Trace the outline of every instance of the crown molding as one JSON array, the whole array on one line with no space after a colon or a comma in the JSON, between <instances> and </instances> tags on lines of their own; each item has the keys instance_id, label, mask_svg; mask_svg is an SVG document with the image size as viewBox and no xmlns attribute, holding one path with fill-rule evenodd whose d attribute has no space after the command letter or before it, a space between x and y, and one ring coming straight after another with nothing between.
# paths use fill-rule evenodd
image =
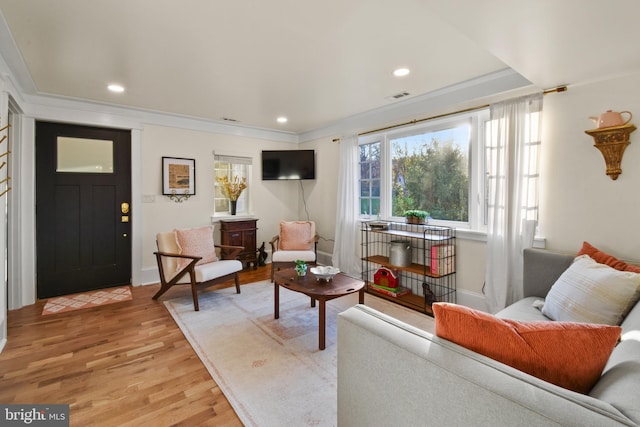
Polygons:
<instances>
[{"instance_id":1,"label":"crown molding","mask_svg":"<svg viewBox=\"0 0 640 427\"><path fill-rule=\"evenodd\" d=\"M193 130L284 142L298 143L298 136L294 133L228 123L214 120L148 110L64 97L49 95L25 95L26 104L23 108L26 114L39 119L65 121L96 125L136 129L142 129L147 124L188 129Z\"/></svg>"},{"instance_id":2,"label":"crown molding","mask_svg":"<svg viewBox=\"0 0 640 427\"><path fill-rule=\"evenodd\" d=\"M402 121L412 117L419 117L434 111L458 110L460 105L517 89L531 87L532 83L510 68L495 72L400 101L339 120L327 126L298 134L299 142L308 142L322 138L352 135Z\"/></svg>"},{"instance_id":3,"label":"crown molding","mask_svg":"<svg viewBox=\"0 0 640 427\"><path fill-rule=\"evenodd\" d=\"M15 86L17 90L23 93L36 93L37 90L30 73L24 61L2 12L0 11L0 66Z\"/></svg>"}]
</instances>

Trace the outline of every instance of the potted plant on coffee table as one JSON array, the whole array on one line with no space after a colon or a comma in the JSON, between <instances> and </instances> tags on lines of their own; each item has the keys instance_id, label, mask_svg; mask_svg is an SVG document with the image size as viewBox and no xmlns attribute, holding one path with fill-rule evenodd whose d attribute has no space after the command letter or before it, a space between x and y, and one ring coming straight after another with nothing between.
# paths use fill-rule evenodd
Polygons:
<instances>
[{"instance_id":1,"label":"potted plant on coffee table","mask_svg":"<svg viewBox=\"0 0 640 427\"><path fill-rule=\"evenodd\" d=\"M425 224L427 218L429 214L427 211L421 210L414 209L403 212L407 223L412 224Z\"/></svg>"},{"instance_id":2,"label":"potted plant on coffee table","mask_svg":"<svg viewBox=\"0 0 640 427\"><path fill-rule=\"evenodd\" d=\"M297 272L298 276L305 276L308 268L306 262L301 260L295 260L295 271Z\"/></svg>"}]
</instances>

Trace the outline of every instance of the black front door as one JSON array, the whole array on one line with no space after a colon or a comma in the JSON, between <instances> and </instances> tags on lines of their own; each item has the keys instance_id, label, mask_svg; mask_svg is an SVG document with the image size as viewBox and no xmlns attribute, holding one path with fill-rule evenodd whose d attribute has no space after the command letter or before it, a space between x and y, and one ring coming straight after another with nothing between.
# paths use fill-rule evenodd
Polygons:
<instances>
[{"instance_id":1,"label":"black front door","mask_svg":"<svg viewBox=\"0 0 640 427\"><path fill-rule=\"evenodd\" d=\"M36 123L36 211L37 287L38 299L125 284L129 284L131 279L131 149L130 131L43 122Z\"/></svg>"}]
</instances>

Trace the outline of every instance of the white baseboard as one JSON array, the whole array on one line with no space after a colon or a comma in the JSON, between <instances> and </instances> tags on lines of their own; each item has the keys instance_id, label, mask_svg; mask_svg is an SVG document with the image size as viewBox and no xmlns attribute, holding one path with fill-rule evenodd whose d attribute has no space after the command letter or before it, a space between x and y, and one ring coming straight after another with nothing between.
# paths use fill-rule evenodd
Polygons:
<instances>
[{"instance_id":1,"label":"white baseboard","mask_svg":"<svg viewBox=\"0 0 640 427\"><path fill-rule=\"evenodd\" d=\"M458 289L456 292L457 299L457 303L477 310L486 311L488 310L486 304L484 295L474 292L463 290Z\"/></svg>"},{"instance_id":2,"label":"white baseboard","mask_svg":"<svg viewBox=\"0 0 640 427\"><path fill-rule=\"evenodd\" d=\"M140 283L133 283L133 286L147 285L152 284L156 284L160 282L158 268L153 266L152 268L142 269L139 276L140 280Z\"/></svg>"}]
</instances>

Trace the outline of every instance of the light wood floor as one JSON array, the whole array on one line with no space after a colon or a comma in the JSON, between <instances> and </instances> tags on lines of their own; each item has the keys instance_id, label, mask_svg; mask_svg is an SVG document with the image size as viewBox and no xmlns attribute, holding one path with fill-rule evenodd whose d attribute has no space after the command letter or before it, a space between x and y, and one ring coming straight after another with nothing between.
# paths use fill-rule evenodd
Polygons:
<instances>
[{"instance_id":1,"label":"light wood floor","mask_svg":"<svg viewBox=\"0 0 640 427\"><path fill-rule=\"evenodd\" d=\"M242 424L218 387L175 323L162 302L150 299L160 285L132 287L132 301L46 316L40 315L46 300L8 313L8 342L0 356L0 402L6 404L70 404L70 426L241 426ZM268 279L271 266L241 272L241 284ZM168 291L160 300L190 294L189 286L178 286ZM203 291L215 291L216 285ZM218 286L231 286L232 282Z\"/></svg>"}]
</instances>

